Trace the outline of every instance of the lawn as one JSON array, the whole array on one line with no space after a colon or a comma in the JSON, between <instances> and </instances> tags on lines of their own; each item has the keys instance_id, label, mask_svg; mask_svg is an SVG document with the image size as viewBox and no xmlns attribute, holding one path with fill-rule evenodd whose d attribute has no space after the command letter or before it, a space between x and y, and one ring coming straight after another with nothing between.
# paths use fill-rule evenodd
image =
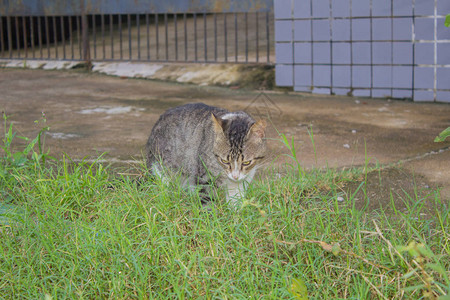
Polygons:
<instances>
[{"instance_id":1,"label":"lawn","mask_svg":"<svg viewBox=\"0 0 450 300\"><path fill-rule=\"evenodd\" d=\"M254 181L240 209L229 208L223 201L217 200L207 208L203 207L197 194L182 189L176 180L167 185L151 176L143 165L125 170L97 163L73 162L66 156L52 161L42 148L43 135L28 141L21 151L12 150L13 130L6 123L0 161L0 298L11 299L112 298L117 299L178 298L182 299L199 298L340 299L449 299L450 285L450 210L447 203L442 203L438 190L431 190L424 199L419 194L404 196L405 209L399 211L393 202L389 210L356 209L354 193L341 193L348 183L361 182L357 189L364 192L366 167L340 171L329 169L304 171L294 155L289 164L268 170L266 175Z\"/></svg>"}]
</instances>

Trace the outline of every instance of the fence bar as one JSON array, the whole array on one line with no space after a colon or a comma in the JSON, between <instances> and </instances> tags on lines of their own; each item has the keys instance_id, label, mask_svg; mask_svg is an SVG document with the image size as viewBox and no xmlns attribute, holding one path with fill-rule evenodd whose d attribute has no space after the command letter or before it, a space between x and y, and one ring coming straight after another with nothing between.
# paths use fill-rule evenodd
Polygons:
<instances>
[{"instance_id":1,"label":"fence bar","mask_svg":"<svg viewBox=\"0 0 450 300\"><path fill-rule=\"evenodd\" d=\"M138 60L142 59L141 58L140 41L140 15L138 14L136 14L136 18L137 34L137 44L138 56Z\"/></svg>"},{"instance_id":2,"label":"fence bar","mask_svg":"<svg viewBox=\"0 0 450 300\"><path fill-rule=\"evenodd\" d=\"M36 58L35 55L35 42L34 25L34 20L33 16L30 16L30 33L31 41L32 53L32 57L33 59ZM3 42L3 39L2 40Z\"/></svg>"},{"instance_id":3,"label":"fence bar","mask_svg":"<svg viewBox=\"0 0 450 300\"><path fill-rule=\"evenodd\" d=\"M245 62L248 62L248 14L249 13L245 12Z\"/></svg>"},{"instance_id":4,"label":"fence bar","mask_svg":"<svg viewBox=\"0 0 450 300\"><path fill-rule=\"evenodd\" d=\"M258 64L259 60L259 14L260 13L256 12L256 61Z\"/></svg>"},{"instance_id":5,"label":"fence bar","mask_svg":"<svg viewBox=\"0 0 450 300\"><path fill-rule=\"evenodd\" d=\"M114 50L113 33L113 16L111 13L109 16L109 23L110 21L109 27L110 35L111 51L111 59L114 59Z\"/></svg>"},{"instance_id":6,"label":"fence bar","mask_svg":"<svg viewBox=\"0 0 450 300\"><path fill-rule=\"evenodd\" d=\"M188 59L188 55L187 46L188 48L187 39L187 17L186 13L183 14L184 28L184 43L185 57L185 61L189 60Z\"/></svg>"},{"instance_id":7,"label":"fence bar","mask_svg":"<svg viewBox=\"0 0 450 300\"><path fill-rule=\"evenodd\" d=\"M16 35L16 45L17 57L19 58L21 57L20 50L20 40L19 25L18 16L16 16L15 19L15 23L16 31L15 29Z\"/></svg>"},{"instance_id":8,"label":"fence bar","mask_svg":"<svg viewBox=\"0 0 450 300\"><path fill-rule=\"evenodd\" d=\"M102 45L103 59L106 59L105 39L105 18L104 14L101 14L101 27Z\"/></svg>"},{"instance_id":9,"label":"fence bar","mask_svg":"<svg viewBox=\"0 0 450 300\"><path fill-rule=\"evenodd\" d=\"M7 16L7 30L8 42L8 46L9 58L12 58L12 44L11 21L11 17Z\"/></svg>"},{"instance_id":10,"label":"fence bar","mask_svg":"<svg viewBox=\"0 0 450 300\"><path fill-rule=\"evenodd\" d=\"M267 52L267 63L271 62L270 61L270 36L269 19L269 12L266 12L266 32Z\"/></svg>"},{"instance_id":11,"label":"fence bar","mask_svg":"<svg viewBox=\"0 0 450 300\"><path fill-rule=\"evenodd\" d=\"M131 15L129 14L127 14L127 21L128 37L129 59L130 60L132 60L132 50L131 33Z\"/></svg>"},{"instance_id":12,"label":"fence bar","mask_svg":"<svg viewBox=\"0 0 450 300\"><path fill-rule=\"evenodd\" d=\"M199 61L198 60L198 54L197 35L197 15L198 14L194 13L194 42L195 58L195 62Z\"/></svg>"},{"instance_id":13,"label":"fence bar","mask_svg":"<svg viewBox=\"0 0 450 300\"><path fill-rule=\"evenodd\" d=\"M0 56L2 56L3 57L5 49L4 44L5 39L4 41L3 24L3 17L0 17L0 42L1 40L0 47L1 54Z\"/></svg>"},{"instance_id":14,"label":"fence bar","mask_svg":"<svg viewBox=\"0 0 450 300\"><path fill-rule=\"evenodd\" d=\"M235 33L235 62L238 62L238 24L237 13L234 13L234 17Z\"/></svg>"},{"instance_id":15,"label":"fence bar","mask_svg":"<svg viewBox=\"0 0 450 300\"><path fill-rule=\"evenodd\" d=\"M175 38L174 36L175 42L175 61L178 61L178 37L177 20L177 14L174 14L174 32Z\"/></svg>"},{"instance_id":16,"label":"fence bar","mask_svg":"<svg viewBox=\"0 0 450 300\"><path fill-rule=\"evenodd\" d=\"M69 17L69 26L70 40L69 40L71 51L71 58L72 60L74 59L74 55L73 38L73 32L72 17ZM42 52L41 37L40 33L41 31L42 30L38 29L39 35L39 39L41 54L41 58L42 56ZM40 21L39 24L40 26Z\"/></svg>"},{"instance_id":17,"label":"fence bar","mask_svg":"<svg viewBox=\"0 0 450 300\"><path fill-rule=\"evenodd\" d=\"M25 58L28 58L28 51L27 34L26 17L22 17L23 34L24 48L25 54Z\"/></svg>"},{"instance_id":18,"label":"fence bar","mask_svg":"<svg viewBox=\"0 0 450 300\"><path fill-rule=\"evenodd\" d=\"M92 15L92 29L93 49L93 56L95 60L97 57L97 49L96 32L96 16L94 15Z\"/></svg>"},{"instance_id":19,"label":"fence bar","mask_svg":"<svg viewBox=\"0 0 450 300\"><path fill-rule=\"evenodd\" d=\"M159 34L158 21L159 23L158 18L158 14L155 14L155 25L156 37L155 35L156 41L156 60L159 61Z\"/></svg>"},{"instance_id":20,"label":"fence bar","mask_svg":"<svg viewBox=\"0 0 450 300\"><path fill-rule=\"evenodd\" d=\"M50 56L50 46L49 48L50 42L49 25L48 21L48 17L46 16L44 17L45 27L45 37L47 52L47 57L49 60Z\"/></svg>"},{"instance_id":21,"label":"fence bar","mask_svg":"<svg viewBox=\"0 0 450 300\"><path fill-rule=\"evenodd\" d=\"M119 14L118 17L118 21L119 39L119 44L120 58L122 61L123 57L123 45L122 28L122 15Z\"/></svg>"},{"instance_id":22,"label":"fence bar","mask_svg":"<svg viewBox=\"0 0 450 300\"><path fill-rule=\"evenodd\" d=\"M165 58L167 62L169 59L169 53L168 48L169 50L168 43L168 14L166 13L164 14L165 32Z\"/></svg>"},{"instance_id":23,"label":"fence bar","mask_svg":"<svg viewBox=\"0 0 450 300\"><path fill-rule=\"evenodd\" d=\"M207 24L206 13L203 13L204 27L204 60L206 63L208 59L207 58Z\"/></svg>"},{"instance_id":24,"label":"fence bar","mask_svg":"<svg viewBox=\"0 0 450 300\"><path fill-rule=\"evenodd\" d=\"M89 33L88 18L87 16L84 12L81 17L82 27L82 34L83 54L82 58L86 65L89 70L90 69L91 61L90 55L89 40Z\"/></svg>"},{"instance_id":25,"label":"fence bar","mask_svg":"<svg viewBox=\"0 0 450 300\"><path fill-rule=\"evenodd\" d=\"M53 16L52 20L53 24L53 40L55 52L55 57L57 60L58 56L57 39L57 35L56 20L56 16Z\"/></svg>"},{"instance_id":26,"label":"fence bar","mask_svg":"<svg viewBox=\"0 0 450 300\"><path fill-rule=\"evenodd\" d=\"M217 15L218 14L214 13L214 61L217 62L217 55L218 57L217 48L217 19Z\"/></svg>"},{"instance_id":27,"label":"fence bar","mask_svg":"<svg viewBox=\"0 0 450 300\"><path fill-rule=\"evenodd\" d=\"M150 60L150 40L149 23L149 13L145 14L146 24L146 30L147 46L147 60Z\"/></svg>"},{"instance_id":28,"label":"fence bar","mask_svg":"<svg viewBox=\"0 0 450 300\"><path fill-rule=\"evenodd\" d=\"M224 46L225 51L224 54L225 58L225 62L228 62L228 52L227 29L227 15L226 13L222 16L224 16L224 40L225 48Z\"/></svg>"},{"instance_id":29,"label":"fence bar","mask_svg":"<svg viewBox=\"0 0 450 300\"><path fill-rule=\"evenodd\" d=\"M0 56L3 57L5 48L4 45L4 41L3 24L3 17L0 17L0 42L1 40L0 47L0 54L1 52Z\"/></svg>"},{"instance_id":30,"label":"fence bar","mask_svg":"<svg viewBox=\"0 0 450 300\"><path fill-rule=\"evenodd\" d=\"M82 50L81 30L81 22L80 18L82 17L76 17L77 35L78 47L79 53L79 57L81 61L83 59Z\"/></svg>"},{"instance_id":31,"label":"fence bar","mask_svg":"<svg viewBox=\"0 0 450 300\"><path fill-rule=\"evenodd\" d=\"M63 58L65 61L66 57L66 50L65 33L65 26L64 21L65 21L63 16L60 17L61 27L61 37L63 49ZM34 44L33 46L33 58L34 56Z\"/></svg>"}]
</instances>

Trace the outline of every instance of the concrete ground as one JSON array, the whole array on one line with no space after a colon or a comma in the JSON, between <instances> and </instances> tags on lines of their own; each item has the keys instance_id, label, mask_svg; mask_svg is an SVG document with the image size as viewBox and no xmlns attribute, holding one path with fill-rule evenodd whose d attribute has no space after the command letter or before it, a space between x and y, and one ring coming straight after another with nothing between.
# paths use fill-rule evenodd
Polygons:
<instances>
[{"instance_id":1,"label":"concrete ground","mask_svg":"<svg viewBox=\"0 0 450 300\"><path fill-rule=\"evenodd\" d=\"M434 138L450 124L450 104L414 103L402 101L280 92L268 92L264 94L254 91L108 76L78 71L61 71L10 69L0 69L0 109L6 113L20 136L35 137L43 124L34 122L44 113L50 130L46 135L45 145L54 157L59 158L65 153L73 159L94 158L106 151L104 158L110 162L132 163L142 158L142 151L152 127L161 113L169 108L191 102L202 102L234 111L245 109L256 117L270 118L271 125L268 131L269 141L275 163L281 163L284 158L275 158L282 153L286 153L286 149L277 139L276 130L295 140L295 147L300 163L306 168L330 166L339 168L365 165L366 161L391 166L377 173L384 179L372 176L378 187L370 192L381 201L389 201L390 193L400 194L404 191L415 192L440 187L442 200L450 200L450 141L443 143L433 143ZM314 144L309 137L312 131Z\"/></svg>"}]
</instances>

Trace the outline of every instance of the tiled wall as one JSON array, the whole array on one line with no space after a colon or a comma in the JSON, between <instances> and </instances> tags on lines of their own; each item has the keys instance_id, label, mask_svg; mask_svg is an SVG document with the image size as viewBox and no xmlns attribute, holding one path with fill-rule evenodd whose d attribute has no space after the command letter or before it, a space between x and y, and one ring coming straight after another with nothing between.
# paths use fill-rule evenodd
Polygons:
<instances>
[{"instance_id":1,"label":"tiled wall","mask_svg":"<svg viewBox=\"0 0 450 300\"><path fill-rule=\"evenodd\" d=\"M450 0L274 0L275 18L276 63L276 85L281 86L293 86L295 91L310 91L317 93L378 97L411 98L417 101L431 101L450 102L450 29L444 26L445 15L450 13Z\"/></svg>"}]
</instances>

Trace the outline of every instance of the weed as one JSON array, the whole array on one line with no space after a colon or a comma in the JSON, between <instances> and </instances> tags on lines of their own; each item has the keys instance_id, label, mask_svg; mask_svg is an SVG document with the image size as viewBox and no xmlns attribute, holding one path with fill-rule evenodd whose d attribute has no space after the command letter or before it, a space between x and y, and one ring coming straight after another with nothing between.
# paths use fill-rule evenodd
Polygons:
<instances>
[{"instance_id":1,"label":"weed","mask_svg":"<svg viewBox=\"0 0 450 300\"><path fill-rule=\"evenodd\" d=\"M207 210L203 208L198 195L184 190L177 181L164 184L157 178L147 178L137 185L134 177L125 172L120 175L99 163L73 162L65 155L61 161L43 164L42 158L34 159L31 149L22 165L14 158L15 151L10 146L14 133L9 128L5 130L6 152L1 159L7 163L7 181L0 182L0 293L4 298L157 298L234 298L319 299L351 298L356 299L417 299L443 297L449 293L450 245L449 230L450 210L435 192L435 200L440 209L427 219L419 218L423 205L412 205L409 212L393 216L381 211L357 211L352 202L337 202L337 196L342 184L363 177L363 169L338 171L330 169L305 171L296 157L293 140L280 134L281 141L292 151L289 155L293 160L280 177L274 173L251 185L242 209L235 211L219 200ZM417 195L411 195L411 201L415 201Z\"/></svg>"}]
</instances>

